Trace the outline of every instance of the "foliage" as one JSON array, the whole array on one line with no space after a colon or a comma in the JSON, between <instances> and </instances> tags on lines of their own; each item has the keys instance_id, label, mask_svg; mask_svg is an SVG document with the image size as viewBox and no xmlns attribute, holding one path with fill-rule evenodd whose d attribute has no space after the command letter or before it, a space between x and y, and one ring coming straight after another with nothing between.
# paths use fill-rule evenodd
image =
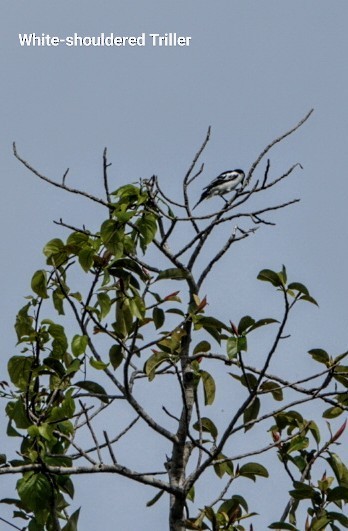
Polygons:
<instances>
[{"instance_id":1,"label":"foliage","mask_svg":"<svg viewBox=\"0 0 348 531\"><path fill-rule=\"evenodd\" d=\"M252 166L242 187L215 214L193 217L190 207L188 188L203 170L192 175L195 165L209 138L209 134L183 181L183 203L172 200L162 191L157 178L123 186L111 193L108 188L106 150L104 156L105 200L68 188L64 178L60 188L86 196L105 207L107 215L96 232L58 222L69 230L68 237L51 239L43 248L47 266L32 274L31 293L17 315L15 326L20 352L9 359L8 366L11 388L3 381L1 395L6 400L7 436L19 439L18 457L10 459L1 454L0 474L18 473L17 498L8 498L1 501L14 506L14 516L25 521L26 529L33 531L78 529L79 509L69 516L68 507L74 495L73 477L77 474L111 472L156 488L159 493L147 504L152 507L164 493L169 495L169 526L171 530L252 530L251 519L257 514L239 491L242 479L260 482L269 481L270 473L261 461L265 452L276 452L289 484L289 502L279 520L270 524L269 528L296 530L299 507L307 506L306 530L339 529L348 525L342 509L348 498L348 469L334 450L345 429L345 423L333 434L330 427L324 444L318 419L304 418L299 406L311 402L322 403L324 419L335 419L347 409L348 368L344 363L347 353L334 357L318 347L308 353L321 370L296 383L269 373L269 366L286 334L290 314L298 303L318 304L301 282L288 281L285 266L278 272L266 268L257 275L282 299L283 311L279 317L242 317L237 324L230 321L222 322L208 312L208 297L201 297L202 284L234 243L253 234L258 227L272 224L264 215L293 203L297 200L257 210L247 207L256 193L265 192L291 174L296 166L269 182L270 161L266 167L263 178L249 188L254 172L271 147L301 126L307 117L294 128L268 146ZM160 475L130 469L116 458L119 441L130 440L137 422L166 443L169 452ZM220 366L227 375L236 400L227 423L221 426L215 408ZM126 403L132 416L127 426L115 434L104 430L102 439L95 427L95 421L106 409L115 419ZM244 219L250 226L231 228L216 253L200 268L198 258L213 233L220 227L231 227L231 220ZM250 342L263 326L269 328L270 348L258 357L260 367L250 366L247 355ZM261 427L270 440L263 448L251 437L253 449L236 454L234 441L241 431L254 433ZM195 500L195 487L212 473L224 484L213 500ZM177 395L170 405L178 412L173 414L160 392L163 379ZM162 415L152 413L143 399L143 387L162 408ZM51 181L32 168L15 150L15 156L40 178ZM317 477L321 460L331 472ZM86 432L93 438L93 448L86 443ZM182 234L178 248L177 229Z\"/></svg>"}]
</instances>

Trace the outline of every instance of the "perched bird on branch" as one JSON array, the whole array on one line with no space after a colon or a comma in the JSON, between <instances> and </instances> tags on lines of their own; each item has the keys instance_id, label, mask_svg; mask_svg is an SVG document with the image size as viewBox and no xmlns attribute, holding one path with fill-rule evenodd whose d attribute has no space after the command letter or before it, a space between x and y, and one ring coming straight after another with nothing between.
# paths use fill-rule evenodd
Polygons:
<instances>
[{"instance_id":1,"label":"perched bird on branch","mask_svg":"<svg viewBox=\"0 0 348 531\"><path fill-rule=\"evenodd\" d=\"M199 200L193 208L192 210L196 208L203 200L208 199L216 195L222 196L236 189L239 184L242 183L245 177L245 173L240 169L236 169L234 170L226 171L222 173L212 181L209 185L205 187L203 192Z\"/></svg>"}]
</instances>

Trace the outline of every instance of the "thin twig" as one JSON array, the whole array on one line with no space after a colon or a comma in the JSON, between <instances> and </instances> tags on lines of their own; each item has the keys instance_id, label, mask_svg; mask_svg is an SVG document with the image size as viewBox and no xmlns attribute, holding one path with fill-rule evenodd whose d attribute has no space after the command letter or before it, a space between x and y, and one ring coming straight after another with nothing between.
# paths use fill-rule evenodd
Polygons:
<instances>
[{"instance_id":1,"label":"thin twig","mask_svg":"<svg viewBox=\"0 0 348 531\"><path fill-rule=\"evenodd\" d=\"M104 206L109 207L108 203L101 199L93 195L78 189L72 188L67 186L63 183L57 182L45 176L39 172L33 167L24 159L18 154L15 142L13 144L13 152L15 157L28 169L35 175L46 182L54 186L64 190L70 193L76 194L85 197L90 200Z\"/></svg>"},{"instance_id":2,"label":"thin twig","mask_svg":"<svg viewBox=\"0 0 348 531\"><path fill-rule=\"evenodd\" d=\"M304 118L299 121L296 125L285 133L278 137L269 144L266 147L260 154L252 165L248 173L246 180L246 186L250 181L252 176L256 168L265 155L269 152L272 147L283 140L289 136L302 126L308 119L311 115L315 109L311 109Z\"/></svg>"},{"instance_id":3,"label":"thin twig","mask_svg":"<svg viewBox=\"0 0 348 531\"><path fill-rule=\"evenodd\" d=\"M103 433L106 443L107 446L112 460L113 464L117 464L117 461L111 445L107 432L104 429Z\"/></svg>"},{"instance_id":4,"label":"thin twig","mask_svg":"<svg viewBox=\"0 0 348 531\"><path fill-rule=\"evenodd\" d=\"M100 450L99 443L93 428L91 424L88 416L88 412L87 412L85 407L81 400L79 400L79 402L80 406L84 413L86 419L86 423L95 444L98 457L100 463L103 463L102 458Z\"/></svg>"},{"instance_id":5,"label":"thin twig","mask_svg":"<svg viewBox=\"0 0 348 531\"><path fill-rule=\"evenodd\" d=\"M108 178L108 174L107 169L113 164L107 162L107 149L105 146L103 154L103 178L104 188L106 196L107 201L110 205L111 199L109 189ZM111 211L110 214L111 216Z\"/></svg>"}]
</instances>

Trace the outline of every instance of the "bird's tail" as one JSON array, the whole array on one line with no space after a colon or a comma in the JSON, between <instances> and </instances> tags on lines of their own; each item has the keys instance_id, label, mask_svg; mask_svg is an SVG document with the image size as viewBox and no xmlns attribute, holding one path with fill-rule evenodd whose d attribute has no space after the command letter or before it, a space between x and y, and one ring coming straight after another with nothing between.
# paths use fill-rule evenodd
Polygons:
<instances>
[{"instance_id":1,"label":"bird's tail","mask_svg":"<svg viewBox=\"0 0 348 531\"><path fill-rule=\"evenodd\" d=\"M203 199L201 197L197 203L196 203L192 209L192 211L200 204Z\"/></svg>"},{"instance_id":2,"label":"bird's tail","mask_svg":"<svg viewBox=\"0 0 348 531\"><path fill-rule=\"evenodd\" d=\"M192 209L192 211L205 199L207 198L207 193L205 192L203 192L200 198L197 203L196 203Z\"/></svg>"}]
</instances>

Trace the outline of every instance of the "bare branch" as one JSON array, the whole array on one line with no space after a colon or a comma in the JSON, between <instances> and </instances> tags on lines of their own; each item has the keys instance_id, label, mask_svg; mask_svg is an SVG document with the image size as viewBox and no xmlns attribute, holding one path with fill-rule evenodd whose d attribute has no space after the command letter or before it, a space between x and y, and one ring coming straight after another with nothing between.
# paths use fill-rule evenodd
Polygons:
<instances>
[{"instance_id":1,"label":"bare branch","mask_svg":"<svg viewBox=\"0 0 348 531\"><path fill-rule=\"evenodd\" d=\"M86 421L87 426L90 432L92 437L95 444L96 449L99 461L101 463L103 462L100 450L99 443L93 428L90 422L88 415L88 413L83 403L82 403L80 399L79 402L80 406L84 413Z\"/></svg>"},{"instance_id":2,"label":"bare branch","mask_svg":"<svg viewBox=\"0 0 348 531\"><path fill-rule=\"evenodd\" d=\"M117 464L117 461L112 448L107 432L104 430L103 432L106 443L107 446L112 460L113 464Z\"/></svg>"},{"instance_id":3,"label":"bare branch","mask_svg":"<svg viewBox=\"0 0 348 531\"><path fill-rule=\"evenodd\" d=\"M206 137L202 145L196 154L183 180L183 187L184 203L188 217L189 218L196 233L199 233L199 229L192 215L191 209L189 204L188 191L188 187L190 183L197 177L201 174L203 167L201 167L201 170L196 173L190 181L189 178L200 156L204 150L210 138L211 127L209 127L207 133Z\"/></svg>"},{"instance_id":4,"label":"bare branch","mask_svg":"<svg viewBox=\"0 0 348 531\"><path fill-rule=\"evenodd\" d=\"M190 184L189 183L189 178L200 156L204 150L210 138L211 128L209 125L208 130L205 139L203 143L196 154L183 180L184 185ZM192 183L192 178L191 181Z\"/></svg>"},{"instance_id":5,"label":"bare branch","mask_svg":"<svg viewBox=\"0 0 348 531\"><path fill-rule=\"evenodd\" d=\"M252 176L256 168L263 158L270 150L273 146L280 142L293 133L303 125L308 119L311 115L315 109L311 109L304 118L299 121L293 128L289 130L285 133L278 137L269 144L266 147L260 154L252 165L248 173L246 180L247 185L250 181Z\"/></svg>"},{"instance_id":6,"label":"bare branch","mask_svg":"<svg viewBox=\"0 0 348 531\"><path fill-rule=\"evenodd\" d=\"M250 229L247 231L243 231L236 226L231 235L228 239L225 244L216 254L210 261L206 267L201 274L197 283L198 288L200 288L205 279L210 272L213 267L222 257L228 250L232 244L237 241L241 240L249 236L250 234L255 232L258 228ZM240 236L236 236L237 229L240 233Z\"/></svg>"},{"instance_id":7,"label":"bare branch","mask_svg":"<svg viewBox=\"0 0 348 531\"><path fill-rule=\"evenodd\" d=\"M107 203L109 204L111 203L111 199L109 189L108 178L108 174L107 169L113 164L107 162L107 149L105 146L103 154L103 180L106 197Z\"/></svg>"},{"instance_id":8,"label":"bare branch","mask_svg":"<svg viewBox=\"0 0 348 531\"><path fill-rule=\"evenodd\" d=\"M15 157L29 170L35 175L46 182L54 186L64 190L70 193L76 194L85 197L90 200L104 206L109 207L109 204L103 200L95 196L84 191L66 186L65 182L60 183L53 180L45 176L39 172L20 156L17 151L16 145L17 144L13 143L13 152ZM65 172L64 177L64 181L66 176L67 172Z\"/></svg>"},{"instance_id":9,"label":"bare branch","mask_svg":"<svg viewBox=\"0 0 348 531\"><path fill-rule=\"evenodd\" d=\"M52 474L63 475L77 475L101 473L114 473L132 479L137 482L161 489L169 493L183 495L182 489L168 484L168 483L154 477L155 474L146 472L142 473L133 471L127 467L116 464L108 465L99 463L92 466L77 466L73 467L46 465L40 464L34 464L15 466L0 467L0 475L4 475L21 474L32 471L38 472L45 471Z\"/></svg>"}]
</instances>

